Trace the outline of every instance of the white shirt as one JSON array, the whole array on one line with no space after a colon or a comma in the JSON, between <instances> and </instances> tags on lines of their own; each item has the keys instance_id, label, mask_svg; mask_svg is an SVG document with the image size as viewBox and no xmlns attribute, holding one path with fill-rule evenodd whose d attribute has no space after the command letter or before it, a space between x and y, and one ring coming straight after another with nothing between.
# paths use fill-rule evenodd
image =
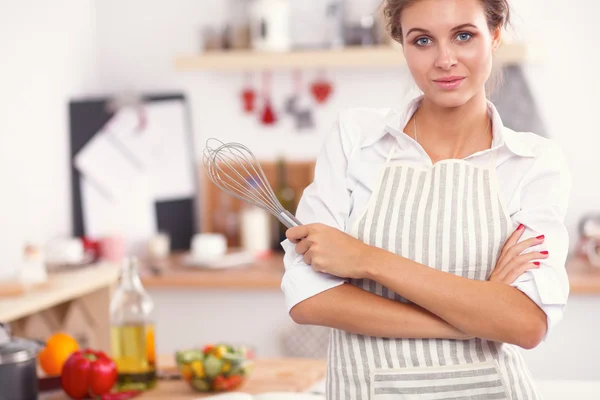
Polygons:
<instances>
[{"instance_id":1,"label":"white shirt","mask_svg":"<svg viewBox=\"0 0 600 400\"><path fill-rule=\"evenodd\" d=\"M545 234L544 243L527 251L549 250L549 257L541 261L540 268L525 272L512 285L530 297L547 315L549 332L561 318L570 291L565 266L570 240L563 220L567 209L571 184L571 176L562 152L553 141L532 133L520 133L503 126L500 116L492 103L488 101L488 110L493 122L492 148L469 155L465 160L482 167L488 166L491 151L497 149L496 168L501 197L516 228L520 222L527 227L521 240ZM402 130L422 102L422 96L413 100L403 114L390 109L357 108L341 112L316 161L314 180L305 190L299 203L296 216L303 224L322 223L347 232L364 211L379 174L394 143L398 145L392 160L419 167L431 166L431 160L421 146ZM285 295L288 311L301 301L344 283L344 279L314 271L295 251L295 245L286 239L281 244L286 253L284 257L285 271L281 286Z\"/></svg>"}]
</instances>

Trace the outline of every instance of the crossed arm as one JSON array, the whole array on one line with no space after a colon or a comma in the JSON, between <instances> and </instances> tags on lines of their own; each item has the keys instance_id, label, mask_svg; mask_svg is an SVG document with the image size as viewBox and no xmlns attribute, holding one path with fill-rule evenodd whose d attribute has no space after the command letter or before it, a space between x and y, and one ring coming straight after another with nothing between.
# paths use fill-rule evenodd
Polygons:
<instances>
[{"instance_id":1,"label":"crossed arm","mask_svg":"<svg viewBox=\"0 0 600 400\"><path fill-rule=\"evenodd\" d=\"M297 323L327 326L359 334L397 338L433 338L464 339L475 337L515 344L525 348L533 348L541 341L546 333L547 326L545 313L523 293L509 285L526 270L539 267L532 260L544 258L548 255L538 252L521 253L527 248L539 244L543 239L532 238L518 243L524 229L520 226L506 243L489 281L476 281L436 270L372 246L367 245L334 228L319 224L314 224L290 229L287 237L297 243L296 250L314 270L334 275L360 279L373 279L415 304L402 303L373 294L350 284L344 284L325 291L303 301L291 309L290 315Z\"/></svg>"}]
</instances>

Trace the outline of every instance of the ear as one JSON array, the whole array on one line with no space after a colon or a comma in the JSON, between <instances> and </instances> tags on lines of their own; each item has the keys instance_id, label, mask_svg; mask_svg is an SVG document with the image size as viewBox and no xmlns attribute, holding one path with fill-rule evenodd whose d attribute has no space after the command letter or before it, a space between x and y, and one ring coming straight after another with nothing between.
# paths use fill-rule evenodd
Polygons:
<instances>
[{"instance_id":1,"label":"ear","mask_svg":"<svg viewBox=\"0 0 600 400\"><path fill-rule=\"evenodd\" d=\"M501 27L496 27L492 32L492 51L494 54L500 45L502 40L502 32Z\"/></svg>"}]
</instances>

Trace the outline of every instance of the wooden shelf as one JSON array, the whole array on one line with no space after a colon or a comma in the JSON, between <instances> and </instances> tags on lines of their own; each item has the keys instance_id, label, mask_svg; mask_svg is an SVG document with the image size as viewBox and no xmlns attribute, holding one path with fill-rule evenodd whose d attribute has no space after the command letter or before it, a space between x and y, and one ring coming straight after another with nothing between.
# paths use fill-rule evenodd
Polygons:
<instances>
[{"instance_id":1,"label":"wooden shelf","mask_svg":"<svg viewBox=\"0 0 600 400\"><path fill-rule=\"evenodd\" d=\"M377 46L373 47L353 47L337 50L309 50L274 53L250 51L222 51L206 52L199 55L181 56L175 59L175 66L178 71L210 70L240 70L265 69L316 68L357 68L361 67L376 68L404 66L406 63L402 53L402 49L398 46ZM497 51L496 60L509 64L519 63L525 61L527 56L527 48L522 44L505 44Z\"/></svg>"},{"instance_id":2,"label":"wooden shelf","mask_svg":"<svg viewBox=\"0 0 600 400\"><path fill-rule=\"evenodd\" d=\"M119 268L106 263L74 271L49 274L49 280L44 286L26 293L20 296L0 298L0 322L11 322L47 309L62 303L85 296L95 291L109 287L118 280Z\"/></svg>"}]
</instances>

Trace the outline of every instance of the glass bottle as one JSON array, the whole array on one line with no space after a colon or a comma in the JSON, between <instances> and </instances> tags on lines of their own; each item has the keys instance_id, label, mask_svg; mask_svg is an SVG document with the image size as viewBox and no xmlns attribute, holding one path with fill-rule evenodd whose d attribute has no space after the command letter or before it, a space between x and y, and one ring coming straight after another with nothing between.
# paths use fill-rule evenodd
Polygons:
<instances>
[{"instance_id":1,"label":"glass bottle","mask_svg":"<svg viewBox=\"0 0 600 400\"><path fill-rule=\"evenodd\" d=\"M117 387L121 390L144 390L152 388L156 385L154 326L152 316L154 305L150 297L142 285L139 275L139 263L135 257L124 261L120 284L113 296L110 306L111 330L111 355L117 365L118 373Z\"/></svg>"}]
</instances>

